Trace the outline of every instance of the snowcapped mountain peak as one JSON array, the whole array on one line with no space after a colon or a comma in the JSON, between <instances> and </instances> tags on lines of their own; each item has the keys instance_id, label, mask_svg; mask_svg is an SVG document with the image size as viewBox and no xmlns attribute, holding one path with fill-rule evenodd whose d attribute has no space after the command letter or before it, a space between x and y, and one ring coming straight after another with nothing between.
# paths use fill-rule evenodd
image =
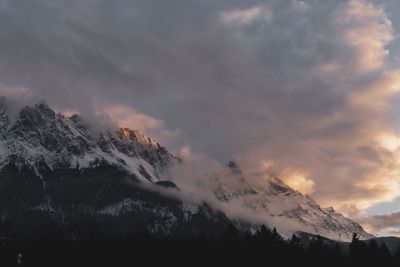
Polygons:
<instances>
[{"instance_id":1,"label":"snowcapped mountain peak","mask_svg":"<svg viewBox=\"0 0 400 267\"><path fill-rule=\"evenodd\" d=\"M21 168L27 167L39 173L38 165L45 164L49 169L72 168L78 167L83 168L88 168L96 166L100 163L115 166L128 172L139 180L152 181L160 180L163 171L173 157L166 150L153 140L138 132L127 128L114 130L91 129L89 125L77 114L67 118L62 113L56 114L45 101L40 101L32 106L26 106L20 110L15 121L11 124L7 114L6 105L0 105L0 125L2 133L0 156L0 168L12 164Z\"/></svg>"},{"instance_id":2,"label":"snowcapped mountain peak","mask_svg":"<svg viewBox=\"0 0 400 267\"><path fill-rule=\"evenodd\" d=\"M20 112L17 118L16 127L25 127L40 128L47 127L49 124L54 122L56 115L54 111L50 109L47 105L40 103L42 104L37 104L33 107L29 106L24 107Z\"/></svg>"},{"instance_id":3,"label":"snowcapped mountain peak","mask_svg":"<svg viewBox=\"0 0 400 267\"><path fill-rule=\"evenodd\" d=\"M321 208L310 196L304 195L288 186L280 179L274 175L270 175L264 184L250 184L245 177L246 173L238 177L234 175L231 177L237 177L234 184L231 178L228 182L224 182L223 177L216 185L213 192L217 199L221 202L227 205L231 204L237 207L241 207L249 212L253 216L259 217L272 227L275 226L286 232L301 231L317 234L338 240L345 241L351 240L353 233L357 233L361 238L366 239L374 237L363 230L359 224L343 216L332 208ZM289 226L283 230L282 221Z\"/></svg>"},{"instance_id":4,"label":"snowcapped mountain peak","mask_svg":"<svg viewBox=\"0 0 400 267\"><path fill-rule=\"evenodd\" d=\"M161 147L158 142L142 133L138 130L132 130L128 128L120 128L117 132L118 137L122 140L126 142L134 142L140 144L144 146L151 147L157 149Z\"/></svg>"}]
</instances>

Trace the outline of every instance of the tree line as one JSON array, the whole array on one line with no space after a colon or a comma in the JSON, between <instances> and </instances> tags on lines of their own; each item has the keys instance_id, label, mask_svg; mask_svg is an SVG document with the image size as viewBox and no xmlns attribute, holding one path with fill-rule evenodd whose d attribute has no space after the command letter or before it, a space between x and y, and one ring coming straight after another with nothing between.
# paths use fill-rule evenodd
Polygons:
<instances>
[{"instance_id":1,"label":"tree line","mask_svg":"<svg viewBox=\"0 0 400 267\"><path fill-rule=\"evenodd\" d=\"M294 234L288 239L283 238L276 229L262 226L254 233L244 232L230 224L220 238L216 239L205 234L200 234L195 237L174 237L156 234L152 234L147 231L141 231L133 236L127 235L124 240L61 241L34 241L0 245L0 265L8 266L12 263L21 263L58 265L63 264L80 264L84 265L130 263L142 266L139 262L149 265L161 262L168 265L205 266L218 264L225 266L318 266L400 266L400 246L392 253L385 244L379 244L374 240L363 241L354 233L351 243L332 242L320 236L309 236L306 243L304 237Z\"/></svg>"}]
</instances>

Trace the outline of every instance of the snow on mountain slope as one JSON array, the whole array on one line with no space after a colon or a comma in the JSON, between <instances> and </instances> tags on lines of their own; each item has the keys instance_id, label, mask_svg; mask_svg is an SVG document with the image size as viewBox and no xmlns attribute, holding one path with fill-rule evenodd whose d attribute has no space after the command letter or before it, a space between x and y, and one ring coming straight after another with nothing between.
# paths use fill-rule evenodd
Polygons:
<instances>
[{"instance_id":1,"label":"snow on mountain slope","mask_svg":"<svg viewBox=\"0 0 400 267\"><path fill-rule=\"evenodd\" d=\"M374 237L364 231L362 227L357 223L345 217L341 214L335 211L332 207L324 209L319 206L312 198L305 196L299 192L294 190L272 175L268 178L267 185L263 188L259 188L257 194L243 196L244 204L255 210L267 213L272 217L283 219L286 221L293 221L304 227L308 232L321 235L336 240L351 240L353 232L359 234L362 239L368 239Z\"/></svg>"},{"instance_id":2,"label":"snow on mountain slope","mask_svg":"<svg viewBox=\"0 0 400 267\"><path fill-rule=\"evenodd\" d=\"M286 236L290 236L292 232L302 231L321 235L336 240L347 241L351 240L353 233L357 233L362 239L368 239L374 237L362 229L362 226L337 212L332 208L323 209L311 198L300 193L294 190L285 184L277 177L271 176L264 178L252 179L251 174L242 173L237 164L229 161L228 166L229 172L208 175L203 172L193 184L197 184L203 192L208 190L212 192L218 203L218 206L229 216L233 218L247 218L254 222L263 223L273 227L277 227L280 232ZM179 180L176 182L179 187Z\"/></svg>"},{"instance_id":3,"label":"snow on mountain slope","mask_svg":"<svg viewBox=\"0 0 400 267\"><path fill-rule=\"evenodd\" d=\"M93 167L101 163L106 163L127 171L138 179L153 182L159 181L165 167L173 157L166 149L162 147L155 141L145 136L137 131L133 131L127 128L113 131L96 131L91 128L77 115L68 118L61 114L56 114L46 103L42 101L33 106L26 106L19 113L14 123L10 123L6 102L3 98L0 104L0 167L12 164L22 167L29 166L40 174L39 166L44 163L49 169L74 168L86 168Z\"/></svg>"},{"instance_id":4,"label":"snow on mountain slope","mask_svg":"<svg viewBox=\"0 0 400 267\"><path fill-rule=\"evenodd\" d=\"M183 202L182 206L193 205L197 213L203 202L214 202L216 208L222 211L232 219L275 226L283 232L303 231L321 235L338 240L349 240L354 232L365 239L373 237L365 232L360 225L329 208L324 210L312 199L292 189L277 178L272 176L260 183L253 183L250 175L244 174L236 163L231 162L213 174L208 174L208 166L202 166L202 172L191 169L190 173L180 178L169 173L171 164L179 167L179 160L149 137L127 128L112 130L100 130L90 126L78 115L68 117L54 112L46 103L42 101L33 106L25 106L14 119L10 117L5 99L0 99L0 171L10 166L22 170L28 168L41 178L42 191L33 193L43 197L34 206L51 212L65 210L65 204L76 200L67 198L57 203L57 199L61 192L53 192L59 183L64 184L70 181L58 181L61 177L53 177L61 170L65 170L69 176L74 177L74 170L85 170L108 166L116 167L119 172L111 176L117 176L126 173L137 180L147 182L148 184L164 182L170 180L177 184L182 194L188 188L198 188L202 191L199 206ZM143 201L133 198L129 192L123 199L119 192L113 201L109 201L107 195L97 201L104 204L98 208L90 207L96 214L114 216L125 216L126 213L139 212L145 205ZM164 208L165 214L172 212L168 218L187 216L189 212L171 207ZM107 181L92 180L92 186L103 186ZM148 212L160 213L156 207L150 205ZM106 185L121 189L126 190L121 184ZM163 222L154 222L159 230ZM206 209L202 209L202 215L207 215ZM7 213L8 207L4 206L4 212ZM84 195L77 198L86 199ZM195 196L189 192L189 197ZM120 180L114 179L112 183Z\"/></svg>"}]
</instances>

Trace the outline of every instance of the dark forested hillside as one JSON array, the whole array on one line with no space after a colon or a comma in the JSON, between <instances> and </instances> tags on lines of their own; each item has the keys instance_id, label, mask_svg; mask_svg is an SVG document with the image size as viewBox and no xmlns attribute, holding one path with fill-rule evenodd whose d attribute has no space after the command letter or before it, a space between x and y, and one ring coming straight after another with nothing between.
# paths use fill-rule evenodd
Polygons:
<instances>
[{"instance_id":1,"label":"dark forested hillside","mask_svg":"<svg viewBox=\"0 0 400 267\"><path fill-rule=\"evenodd\" d=\"M312 237L306 245L304 239L294 234L289 239L285 239L274 229L269 229L263 226L254 234L241 231L230 224L218 239L209 238L205 233L193 238L173 238L165 236L155 236L146 231L127 236L123 239L118 241L46 241L3 243L0 247L0 262L7 265L20 263L30 265L36 264L57 266L62 265L82 265L87 266L95 264L129 264L133 266L140 263L148 265L158 264L178 266L207 266L211 265L236 266L264 266L400 266L400 246L392 254L384 243L379 245L375 240L361 241L355 233L351 243L340 243L317 236Z\"/></svg>"}]
</instances>

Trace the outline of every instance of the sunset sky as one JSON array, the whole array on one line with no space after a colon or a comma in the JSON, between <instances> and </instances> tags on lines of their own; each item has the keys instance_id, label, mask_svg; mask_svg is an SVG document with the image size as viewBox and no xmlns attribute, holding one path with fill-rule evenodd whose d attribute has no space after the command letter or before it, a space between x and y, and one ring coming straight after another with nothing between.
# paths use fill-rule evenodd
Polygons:
<instances>
[{"instance_id":1,"label":"sunset sky","mask_svg":"<svg viewBox=\"0 0 400 267\"><path fill-rule=\"evenodd\" d=\"M199 154L224 163L233 159L246 171L277 175L294 188L313 197L323 206L330 206L360 221L370 232L396 235L400 233L400 1L336 0L276 0L254 1L224 0L120 0L56 1L50 0L14 1L0 0L0 93L14 99L17 106L38 99L44 99L59 111L69 114L77 112L102 124L110 123L142 130L178 155Z\"/></svg>"}]
</instances>

